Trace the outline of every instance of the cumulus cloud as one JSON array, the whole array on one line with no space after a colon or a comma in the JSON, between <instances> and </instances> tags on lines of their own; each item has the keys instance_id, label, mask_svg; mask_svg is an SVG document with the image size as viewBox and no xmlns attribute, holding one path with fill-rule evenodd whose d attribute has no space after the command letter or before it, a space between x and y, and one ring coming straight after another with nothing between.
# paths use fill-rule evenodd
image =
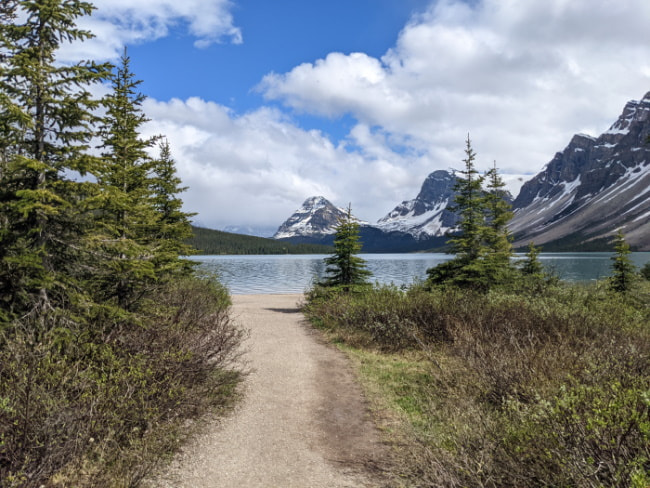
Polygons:
<instances>
[{"instance_id":1,"label":"cumulus cloud","mask_svg":"<svg viewBox=\"0 0 650 488\"><path fill-rule=\"evenodd\" d=\"M373 133L368 127L358 126L348 140L336 144L320 131L302 129L279 110L264 107L249 113L237 115L224 106L197 98L191 98L184 101L176 99L165 102L147 100L143 109L152 120L146 126L146 135L165 134L169 140L182 182L192 189L182 196L188 211L198 212L197 222L212 228L242 225L260 226L279 225L307 198L314 195L322 195L341 206L351 202L356 214L361 218L377 220L403 198L404 188L419 185L432 161L421 158L403 157L385 149L386 145L381 134Z\"/></svg>"},{"instance_id":2,"label":"cumulus cloud","mask_svg":"<svg viewBox=\"0 0 650 488\"><path fill-rule=\"evenodd\" d=\"M268 100L279 100L292 110L329 117L351 115L363 124L406 139L413 148L426 152L443 168L456 164L459 158L448 160L448 155L461 153L463 139L470 133L482 164L487 167L495 158L500 167L511 173L531 173L537 171L578 132L598 133L611 124L628 99L642 96L650 87L650 31L647 27L650 5L646 0L623 0L616 2L601 0L484 0L470 5L459 0L439 0L405 26L394 46L380 60L361 53L331 53L323 59L301 65L284 74L269 73L258 87Z\"/></svg>"},{"instance_id":3,"label":"cumulus cloud","mask_svg":"<svg viewBox=\"0 0 650 488\"><path fill-rule=\"evenodd\" d=\"M215 228L244 224L258 226L278 225L310 195L323 195L342 207L350 202L359 218L376 221L402 200L414 197L428 172L460 167L466 135L470 132L480 169L487 169L495 159L515 192L522 182L520 175L537 173L578 131L597 135L613 122L628 99L640 97L650 89L650 3L646 0L516 0L434 0L426 11L416 16L403 28L393 47L378 59L365 53L333 53L283 73L268 73L256 88L270 101L282 103L282 108L262 107L241 115L206 99L147 101L144 110L152 120L147 126L147 134L164 134L169 138L181 178L192 189L183 195L187 210L198 212L197 222ZM124 45L158 39L180 25L196 38L197 48L216 42L242 43L242 34L232 17L233 3L229 0L95 0L98 11L82 25L98 35L94 41L65 48L68 58L115 59ZM347 137L337 142L321 132L301 128L294 115L307 114L334 119L348 114L355 121Z\"/></svg>"},{"instance_id":4,"label":"cumulus cloud","mask_svg":"<svg viewBox=\"0 0 650 488\"><path fill-rule=\"evenodd\" d=\"M92 16L80 18L78 22L79 27L92 31L95 35L95 39L64 46L60 57L63 61L82 59L111 60L119 56L124 45L150 41L167 36L171 28L180 24L196 39L195 44L196 48L203 48L217 42L243 43L242 31L235 25L232 13L233 3L229 0L93 0L96 9Z\"/></svg>"}]
</instances>

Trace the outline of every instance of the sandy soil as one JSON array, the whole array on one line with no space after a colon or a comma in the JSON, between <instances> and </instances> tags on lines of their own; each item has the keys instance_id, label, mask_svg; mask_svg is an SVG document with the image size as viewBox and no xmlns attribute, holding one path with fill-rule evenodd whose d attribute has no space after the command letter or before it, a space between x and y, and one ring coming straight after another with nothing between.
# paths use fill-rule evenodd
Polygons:
<instances>
[{"instance_id":1,"label":"sandy soil","mask_svg":"<svg viewBox=\"0 0 650 488\"><path fill-rule=\"evenodd\" d=\"M154 486L199 488L216 487L365 487L382 486L376 475L385 451L369 418L366 405L346 358L338 351L322 342L318 333L308 327L298 309L299 295L243 295L233 297L235 318L250 331L246 357L252 372L245 382L243 401L230 416L206 428L204 433L186 446Z\"/></svg>"}]
</instances>

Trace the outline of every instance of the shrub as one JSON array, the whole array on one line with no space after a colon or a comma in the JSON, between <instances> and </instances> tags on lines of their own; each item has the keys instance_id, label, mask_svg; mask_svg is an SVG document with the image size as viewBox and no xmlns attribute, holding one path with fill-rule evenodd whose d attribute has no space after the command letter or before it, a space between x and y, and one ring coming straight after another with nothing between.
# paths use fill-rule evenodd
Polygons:
<instances>
[{"instance_id":1,"label":"shrub","mask_svg":"<svg viewBox=\"0 0 650 488\"><path fill-rule=\"evenodd\" d=\"M134 485L149 471L171 439L162 439L158 432L174 429L173 425L227 401L238 376L233 366L243 334L230 320L228 294L220 285L189 278L166 285L150 296L148 307L156 311L147 315L113 315L108 308L96 311L94 328L88 329L52 314L31 318L0 334L0 486L40 486L48 480L60 479L73 486L108 486L121 477L124 485Z\"/></svg>"},{"instance_id":2,"label":"shrub","mask_svg":"<svg viewBox=\"0 0 650 488\"><path fill-rule=\"evenodd\" d=\"M390 399L407 387L411 404L421 413L406 430L411 440L399 467L400 474L408 476L413 486L462 486L473 487L564 486L587 487L599 486L646 487L650 474L650 297L647 287L640 287L625 294L610 294L607 281L593 286L552 284L544 287L540 281L518 293L513 287L478 293L449 288L427 292L419 285L406 290L383 286L355 294L309 295L306 310L308 317L354 345L393 353L386 357L386 365L396 364L396 353L409 357L420 350L427 381L417 380L417 388L381 383L377 388L392 388L383 395Z\"/></svg>"},{"instance_id":3,"label":"shrub","mask_svg":"<svg viewBox=\"0 0 650 488\"><path fill-rule=\"evenodd\" d=\"M648 262L641 268L640 272L641 276L645 279L649 281L650 281L650 262Z\"/></svg>"}]
</instances>

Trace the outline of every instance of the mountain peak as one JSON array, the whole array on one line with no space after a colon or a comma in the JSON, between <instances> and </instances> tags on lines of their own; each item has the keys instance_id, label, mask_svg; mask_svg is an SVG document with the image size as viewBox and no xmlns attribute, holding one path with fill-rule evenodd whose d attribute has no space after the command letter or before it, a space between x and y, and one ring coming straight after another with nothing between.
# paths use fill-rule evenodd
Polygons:
<instances>
[{"instance_id":1,"label":"mountain peak","mask_svg":"<svg viewBox=\"0 0 650 488\"><path fill-rule=\"evenodd\" d=\"M344 210L335 206L328 200L321 196L313 196L306 199L300 208L279 227L273 238L280 239L295 237L309 237L317 235L327 235L335 233L335 228L340 218L347 214Z\"/></svg>"},{"instance_id":2,"label":"mountain peak","mask_svg":"<svg viewBox=\"0 0 650 488\"><path fill-rule=\"evenodd\" d=\"M376 223L378 227L385 231L396 231L408 233L417 238L436 236L441 236L454 227L457 221L456 215L447 210L447 206L453 202L454 194L453 188L457 178L450 171L438 170L429 174L423 183L419 193L415 199L408 201L404 201Z\"/></svg>"},{"instance_id":3,"label":"mountain peak","mask_svg":"<svg viewBox=\"0 0 650 488\"><path fill-rule=\"evenodd\" d=\"M525 184L514 203L515 216L509 228L517 235L517 244L521 245L532 240L538 245L572 237L578 244L606 238L620 228L624 229L628 242L642 249L648 248L647 237L650 230L650 146L646 143L650 130L650 91L642 101L631 101L626 104L622 113L611 127L597 138L575 135L565 149L554 157L539 174Z\"/></svg>"}]
</instances>

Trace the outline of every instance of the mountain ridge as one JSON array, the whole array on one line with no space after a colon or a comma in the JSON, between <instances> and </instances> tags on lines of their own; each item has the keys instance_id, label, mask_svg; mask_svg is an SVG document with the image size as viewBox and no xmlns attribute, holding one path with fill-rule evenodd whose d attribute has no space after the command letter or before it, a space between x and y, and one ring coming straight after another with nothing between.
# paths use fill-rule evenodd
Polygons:
<instances>
[{"instance_id":1,"label":"mountain ridge","mask_svg":"<svg viewBox=\"0 0 650 488\"><path fill-rule=\"evenodd\" d=\"M509 227L515 238L514 247L522 248L530 242L555 250L608 250L611 238L619 229L623 231L629 244L635 249L650 250L650 107L650 91L639 101L629 101L616 121L598 137L582 134L575 134L564 149L556 153L541 171L522 186L516 199L511 199L514 215ZM375 224L360 221L360 232L367 244L363 249L370 252L403 252L444 246L447 235L454 230L458 217L448 208L453 204L455 175L449 171L437 170L428 175L415 199L403 201ZM338 218L345 212L322 197L312 197L277 230L275 238L299 242L331 243ZM328 209L326 215L319 215L319 207Z\"/></svg>"},{"instance_id":2,"label":"mountain ridge","mask_svg":"<svg viewBox=\"0 0 650 488\"><path fill-rule=\"evenodd\" d=\"M551 245L574 236L575 246L589 248L590 244L608 239L620 229L624 233L629 244L640 250L650 250L650 146L647 142L650 131L650 91L639 101L632 100L626 104L621 115L611 127L597 138L581 134L574 135L565 149L557 153L539 174L524 184L513 204L514 217L510 224L510 229L515 235L515 245L523 245L530 240L539 245Z\"/></svg>"}]
</instances>

